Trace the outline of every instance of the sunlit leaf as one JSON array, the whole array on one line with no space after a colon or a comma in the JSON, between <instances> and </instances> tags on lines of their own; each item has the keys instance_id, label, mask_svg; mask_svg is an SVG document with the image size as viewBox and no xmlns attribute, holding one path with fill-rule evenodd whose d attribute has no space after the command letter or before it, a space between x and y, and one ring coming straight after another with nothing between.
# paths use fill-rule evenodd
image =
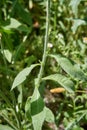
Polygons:
<instances>
[{"instance_id":1,"label":"sunlit leaf","mask_svg":"<svg viewBox=\"0 0 87 130\"><path fill-rule=\"evenodd\" d=\"M54 116L54 115L50 109L46 107L43 109L45 109L46 115L45 120L48 122L54 122L55 121Z\"/></svg>"},{"instance_id":2,"label":"sunlit leaf","mask_svg":"<svg viewBox=\"0 0 87 130\"><path fill-rule=\"evenodd\" d=\"M20 72L18 74L15 78L12 86L11 90L18 86L19 85L24 82L25 79L26 81L27 76L31 73L32 69L33 69L39 64L33 64L35 65L31 65L30 67L25 68Z\"/></svg>"},{"instance_id":3,"label":"sunlit leaf","mask_svg":"<svg viewBox=\"0 0 87 130\"><path fill-rule=\"evenodd\" d=\"M17 20L13 18L11 18L8 25L4 26L3 29L6 30L14 29L18 30L22 32L29 32L27 33L31 32L31 28L28 27L28 26L21 23Z\"/></svg>"},{"instance_id":4,"label":"sunlit leaf","mask_svg":"<svg viewBox=\"0 0 87 130\"><path fill-rule=\"evenodd\" d=\"M86 25L86 22L84 20L78 19L74 19L73 21L73 25L71 29L72 29L73 33L75 33L78 27L82 25Z\"/></svg>"},{"instance_id":5,"label":"sunlit leaf","mask_svg":"<svg viewBox=\"0 0 87 130\"><path fill-rule=\"evenodd\" d=\"M43 80L52 80L58 83L62 86L69 92L70 92L70 93L75 91L74 84L71 80L64 76L60 74L52 74L54 75L50 75L48 76L43 78Z\"/></svg>"},{"instance_id":6,"label":"sunlit leaf","mask_svg":"<svg viewBox=\"0 0 87 130\"><path fill-rule=\"evenodd\" d=\"M81 0L71 0L70 5L72 8L72 10L76 17L77 17L78 9L78 5L80 4Z\"/></svg>"},{"instance_id":7,"label":"sunlit leaf","mask_svg":"<svg viewBox=\"0 0 87 130\"><path fill-rule=\"evenodd\" d=\"M32 121L34 129L35 130L42 130L42 126L44 122L45 118L45 111L44 110L39 113L33 116L32 117ZM35 109L35 108L34 107L34 109Z\"/></svg>"},{"instance_id":8,"label":"sunlit leaf","mask_svg":"<svg viewBox=\"0 0 87 130\"><path fill-rule=\"evenodd\" d=\"M45 119L45 117L44 104L43 99L42 99L38 90L38 88L35 88L34 92L31 99L31 113L32 121L34 129L35 130L42 130L42 126Z\"/></svg>"},{"instance_id":9,"label":"sunlit leaf","mask_svg":"<svg viewBox=\"0 0 87 130\"><path fill-rule=\"evenodd\" d=\"M11 63L11 59L12 59L12 53L8 50L7 49L3 50L2 54L3 54L3 56L5 56L5 58L7 59L8 62ZM4 54L3 54L4 53Z\"/></svg>"},{"instance_id":10,"label":"sunlit leaf","mask_svg":"<svg viewBox=\"0 0 87 130\"><path fill-rule=\"evenodd\" d=\"M72 78L76 80L87 81L87 77L82 70L81 68L80 70L80 68L75 65L77 64L74 64L67 58L60 55L49 55L54 58L55 58L55 59L65 72L69 74Z\"/></svg>"},{"instance_id":11,"label":"sunlit leaf","mask_svg":"<svg viewBox=\"0 0 87 130\"><path fill-rule=\"evenodd\" d=\"M8 29L17 28L22 24L20 22L13 18L11 18L10 21L9 25L5 26L4 29Z\"/></svg>"}]
</instances>

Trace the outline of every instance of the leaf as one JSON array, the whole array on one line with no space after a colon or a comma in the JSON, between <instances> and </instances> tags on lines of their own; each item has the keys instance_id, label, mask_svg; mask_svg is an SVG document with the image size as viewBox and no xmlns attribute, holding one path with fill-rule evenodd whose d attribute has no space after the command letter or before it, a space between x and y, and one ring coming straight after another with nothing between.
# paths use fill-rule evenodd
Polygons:
<instances>
[{"instance_id":1,"label":"leaf","mask_svg":"<svg viewBox=\"0 0 87 130\"><path fill-rule=\"evenodd\" d=\"M85 130L80 126L77 125L79 124L75 125L74 126L72 130Z\"/></svg>"},{"instance_id":2,"label":"leaf","mask_svg":"<svg viewBox=\"0 0 87 130\"><path fill-rule=\"evenodd\" d=\"M31 116L34 129L35 130L42 130L42 126L45 119L47 122L54 122L54 116L50 109L45 107L44 104L43 100L40 95L38 88L35 88L34 92L31 98L31 101L29 96L29 99L28 97L25 107L25 109L28 119L30 119L30 114Z\"/></svg>"},{"instance_id":3,"label":"leaf","mask_svg":"<svg viewBox=\"0 0 87 130\"><path fill-rule=\"evenodd\" d=\"M80 4L81 0L71 0L70 5L72 8L72 10L76 17L77 17L78 9L78 5Z\"/></svg>"},{"instance_id":4,"label":"leaf","mask_svg":"<svg viewBox=\"0 0 87 130\"><path fill-rule=\"evenodd\" d=\"M14 29L19 27L21 24L20 22L13 18L11 18L10 21L9 25L5 26L4 25L4 29L9 29L7 30L14 28Z\"/></svg>"},{"instance_id":5,"label":"leaf","mask_svg":"<svg viewBox=\"0 0 87 130\"><path fill-rule=\"evenodd\" d=\"M26 115L29 120L31 119L31 104L30 99L32 98L28 97L25 105L25 111Z\"/></svg>"},{"instance_id":6,"label":"leaf","mask_svg":"<svg viewBox=\"0 0 87 130\"><path fill-rule=\"evenodd\" d=\"M11 89L12 90L19 85L24 82L25 79L26 81L26 77L31 73L32 69L36 67L38 64L33 64L35 65L31 65L30 67L25 68L20 72L18 74L15 78Z\"/></svg>"},{"instance_id":7,"label":"leaf","mask_svg":"<svg viewBox=\"0 0 87 130\"><path fill-rule=\"evenodd\" d=\"M0 130L14 130L14 129L7 125L1 125L0 123Z\"/></svg>"},{"instance_id":8,"label":"leaf","mask_svg":"<svg viewBox=\"0 0 87 130\"><path fill-rule=\"evenodd\" d=\"M18 48L16 50L14 56L13 54L13 58L14 64L18 59L20 57L22 56L20 56L23 51L24 47L23 41L19 46L18 44Z\"/></svg>"},{"instance_id":9,"label":"leaf","mask_svg":"<svg viewBox=\"0 0 87 130\"><path fill-rule=\"evenodd\" d=\"M31 15L29 11L30 10L25 10L25 9L17 0L14 7L14 8L12 12L13 13L17 13L16 14L20 20L29 25L30 26L32 26L32 20ZM12 15L13 15L14 14L12 14Z\"/></svg>"},{"instance_id":10,"label":"leaf","mask_svg":"<svg viewBox=\"0 0 87 130\"><path fill-rule=\"evenodd\" d=\"M12 54L9 50L5 49L5 51L4 49L2 53L4 53L4 55L8 62L11 63L12 55Z\"/></svg>"},{"instance_id":11,"label":"leaf","mask_svg":"<svg viewBox=\"0 0 87 130\"><path fill-rule=\"evenodd\" d=\"M34 129L35 130L42 130L42 126L45 119L45 117L44 104L43 99L42 99L38 90L38 88L35 88L34 92L31 99L31 113L32 121Z\"/></svg>"},{"instance_id":12,"label":"leaf","mask_svg":"<svg viewBox=\"0 0 87 130\"><path fill-rule=\"evenodd\" d=\"M72 29L72 30L75 35L75 33L78 27L82 25L86 25L86 22L84 20L78 19L74 19L73 21L73 25L71 29Z\"/></svg>"},{"instance_id":13,"label":"leaf","mask_svg":"<svg viewBox=\"0 0 87 130\"><path fill-rule=\"evenodd\" d=\"M55 58L55 59L65 72L67 73L75 80L87 81L87 77L84 73L80 68L76 67L76 64L74 64L67 58L60 55L49 55L54 58Z\"/></svg>"},{"instance_id":14,"label":"leaf","mask_svg":"<svg viewBox=\"0 0 87 130\"><path fill-rule=\"evenodd\" d=\"M53 123L54 121L54 115L50 109L46 107L44 108L45 110L46 115L45 120L48 122Z\"/></svg>"},{"instance_id":15,"label":"leaf","mask_svg":"<svg viewBox=\"0 0 87 130\"><path fill-rule=\"evenodd\" d=\"M27 34L31 33L31 28L28 27L28 26L21 24L23 25L21 25L17 28L15 28L19 31L29 33Z\"/></svg>"},{"instance_id":16,"label":"leaf","mask_svg":"<svg viewBox=\"0 0 87 130\"><path fill-rule=\"evenodd\" d=\"M35 115L42 111L44 107L44 103L42 98L41 97L39 92L37 88L35 88L34 92L31 99L31 115ZM36 108L36 109L35 110L35 108Z\"/></svg>"},{"instance_id":17,"label":"leaf","mask_svg":"<svg viewBox=\"0 0 87 130\"><path fill-rule=\"evenodd\" d=\"M42 130L42 126L45 119L45 114L44 110L39 113L33 116L32 117L32 121L34 129L35 130ZM35 109L35 108L34 107L34 109Z\"/></svg>"},{"instance_id":18,"label":"leaf","mask_svg":"<svg viewBox=\"0 0 87 130\"><path fill-rule=\"evenodd\" d=\"M34 62L36 61L36 57L34 55L30 55L32 56L29 56L24 59L25 63L29 64L27 65L29 66Z\"/></svg>"},{"instance_id":19,"label":"leaf","mask_svg":"<svg viewBox=\"0 0 87 130\"><path fill-rule=\"evenodd\" d=\"M3 27L3 29L7 30L14 29L18 30L18 31L30 33L31 32L31 28L30 28L27 26L21 23L17 20L13 18L11 18L9 24Z\"/></svg>"},{"instance_id":20,"label":"leaf","mask_svg":"<svg viewBox=\"0 0 87 130\"><path fill-rule=\"evenodd\" d=\"M71 80L64 76L60 74L52 74L54 75L50 75L48 76L43 78L43 80L52 80L58 83L62 86L69 92L71 93L75 91L74 84Z\"/></svg>"},{"instance_id":21,"label":"leaf","mask_svg":"<svg viewBox=\"0 0 87 130\"><path fill-rule=\"evenodd\" d=\"M18 90L19 91L18 98L18 104L22 104L23 92L22 88L23 90L22 85L19 85Z\"/></svg>"}]
</instances>

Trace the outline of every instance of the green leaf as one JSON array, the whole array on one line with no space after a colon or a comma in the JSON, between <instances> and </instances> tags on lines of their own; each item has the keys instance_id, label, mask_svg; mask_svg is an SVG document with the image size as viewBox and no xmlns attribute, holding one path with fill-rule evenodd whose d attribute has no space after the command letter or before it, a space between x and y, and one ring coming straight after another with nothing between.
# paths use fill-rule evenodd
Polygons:
<instances>
[{"instance_id":1,"label":"green leaf","mask_svg":"<svg viewBox=\"0 0 87 130\"><path fill-rule=\"evenodd\" d=\"M77 64L74 64L67 58L60 55L49 55L54 58L55 58L55 59L65 72L67 73L75 80L87 81L87 77L82 70L81 68L80 70L80 68L75 65Z\"/></svg>"},{"instance_id":2,"label":"green leaf","mask_svg":"<svg viewBox=\"0 0 87 130\"><path fill-rule=\"evenodd\" d=\"M43 78L43 80L52 80L58 83L62 86L69 92L70 92L70 93L75 91L74 84L71 80L64 76L60 74L52 74L54 75L50 75L48 76Z\"/></svg>"},{"instance_id":3,"label":"green leaf","mask_svg":"<svg viewBox=\"0 0 87 130\"><path fill-rule=\"evenodd\" d=\"M15 28L19 31L29 33L27 34L31 33L31 28L28 27L28 26L21 24L23 25L21 25L17 28Z\"/></svg>"},{"instance_id":4,"label":"green leaf","mask_svg":"<svg viewBox=\"0 0 87 130\"><path fill-rule=\"evenodd\" d=\"M71 29L72 29L72 30L75 35L75 33L78 27L82 25L86 25L86 22L84 20L78 19L74 19L73 21L73 25Z\"/></svg>"},{"instance_id":5,"label":"green leaf","mask_svg":"<svg viewBox=\"0 0 87 130\"><path fill-rule=\"evenodd\" d=\"M18 90L19 91L18 98L18 104L21 104L22 106L22 102L23 94L22 85L19 85Z\"/></svg>"},{"instance_id":6,"label":"green leaf","mask_svg":"<svg viewBox=\"0 0 87 130\"><path fill-rule=\"evenodd\" d=\"M33 116L32 117L32 121L34 129L35 130L42 130L42 126L45 119L45 111L44 110L39 113ZM35 108L34 107L34 109L35 109Z\"/></svg>"},{"instance_id":7,"label":"green leaf","mask_svg":"<svg viewBox=\"0 0 87 130\"><path fill-rule=\"evenodd\" d=\"M30 28L27 26L21 23L17 20L13 18L11 18L8 25L4 26L3 29L7 30L14 29L18 30L18 31L30 33L31 32L31 28Z\"/></svg>"},{"instance_id":8,"label":"green leaf","mask_svg":"<svg viewBox=\"0 0 87 130\"><path fill-rule=\"evenodd\" d=\"M45 120L48 122L53 123L55 119L54 120L54 115L50 109L46 107L44 108L45 110L46 115Z\"/></svg>"},{"instance_id":9,"label":"green leaf","mask_svg":"<svg viewBox=\"0 0 87 130\"><path fill-rule=\"evenodd\" d=\"M34 129L35 130L42 130L42 126L45 119L45 117L44 104L43 99L42 99L38 90L38 88L35 88L34 92L31 99L31 113L32 121Z\"/></svg>"},{"instance_id":10,"label":"green leaf","mask_svg":"<svg viewBox=\"0 0 87 130\"><path fill-rule=\"evenodd\" d=\"M14 130L14 129L7 125L1 125L0 123L0 130Z\"/></svg>"},{"instance_id":11,"label":"green leaf","mask_svg":"<svg viewBox=\"0 0 87 130\"><path fill-rule=\"evenodd\" d=\"M26 81L26 77L31 73L32 69L36 67L38 64L33 64L35 65L31 65L30 67L25 68L20 72L18 74L15 78L12 86L11 90L18 86L19 85L24 82L25 79Z\"/></svg>"},{"instance_id":12,"label":"green leaf","mask_svg":"<svg viewBox=\"0 0 87 130\"><path fill-rule=\"evenodd\" d=\"M8 30L13 28L13 29L17 28L22 24L20 22L13 18L11 18L10 21L9 25L3 27L3 28Z\"/></svg>"},{"instance_id":13,"label":"green leaf","mask_svg":"<svg viewBox=\"0 0 87 130\"><path fill-rule=\"evenodd\" d=\"M26 115L29 120L31 119L31 104L30 99L32 98L28 97L25 105L25 111Z\"/></svg>"},{"instance_id":14,"label":"green leaf","mask_svg":"<svg viewBox=\"0 0 87 130\"><path fill-rule=\"evenodd\" d=\"M74 126L72 130L84 130L82 127L78 126L78 124Z\"/></svg>"},{"instance_id":15,"label":"green leaf","mask_svg":"<svg viewBox=\"0 0 87 130\"><path fill-rule=\"evenodd\" d=\"M80 4L81 0L71 0L70 5L72 8L72 10L76 17L77 17L78 9L78 5Z\"/></svg>"},{"instance_id":16,"label":"green leaf","mask_svg":"<svg viewBox=\"0 0 87 130\"><path fill-rule=\"evenodd\" d=\"M32 116L37 114L42 111L43 111L44 105L43 99L41 97L38 89L36 87L35 89L31 99L31 114ZM36 108L36 109L35 110L35 108Z\"/></svg>"},{"instance_id":17,"label":"green leaf","mask_svg":"<svg viewBox=\"0 0 87 130\"><path fill-rule=\"evenodd\" d=\"M9 50L5 49L5 51L4 49L2 53L4 53L4 55L8 62L11 63L12 55L12 54Z\"/></svg>"},{"instance_id":18,"label":"green leaf","mask_svg":"<svg viewBox=\"0 0 87 130\"><path fill-rule=\"evenodd\" d=\"M29 11L30 10L25 10L25 8L17 1L15 4L15 6L12 12L13 13L17 13L16 14L20 20L29 25L32 26L32 20L31 15ZM12 14L12 15L13 15L14 14Z\"/></svg>"}]
</instances>

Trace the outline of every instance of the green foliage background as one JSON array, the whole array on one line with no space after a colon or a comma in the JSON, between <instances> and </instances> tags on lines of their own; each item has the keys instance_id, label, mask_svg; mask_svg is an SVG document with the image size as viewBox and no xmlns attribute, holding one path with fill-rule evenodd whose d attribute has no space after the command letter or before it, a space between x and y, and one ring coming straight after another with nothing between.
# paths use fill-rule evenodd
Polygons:
<instances>
[{"instance_id":1,"label":"green foliage background","mask_svg":"<svg viewBox=\"0 0 87 130\"><path fill-rule=\"evenodd\" d=\"M0 130L34 130L46 130L54 130L58 129L67 130L85 130L87 119L87 56L87 8L87 0L50 0L49 35L48 47L47 52L47 57L44 70L43 79L42 77L39 89L35 87L40 67L42 61L46 23L46 0L42 1L30 0L25 1L21 0L2 0L0 3ZM51 94L50 89L59 87L63 87L67 90L63 93Z\"/></svg>"}]
</instances>

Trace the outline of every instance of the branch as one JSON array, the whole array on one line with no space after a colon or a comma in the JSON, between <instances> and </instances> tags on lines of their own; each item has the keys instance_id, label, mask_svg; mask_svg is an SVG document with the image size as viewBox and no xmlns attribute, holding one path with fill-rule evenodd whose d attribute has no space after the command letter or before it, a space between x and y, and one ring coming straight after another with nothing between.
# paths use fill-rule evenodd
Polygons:
<instances>
[{"instance_id":1,"label":"branch","mask_svg":"<svg viewBox=\"0 0 87 130\"><path fill-rule=\"evenodd\" d=\"M50 0L47 0L46 13L46 28L45 37L44 46L44 50L41 64L40 70L38 76L37 82L36 83L36 87L39 87L40 85L40 83L42 79L43 74L46 61L47 51L48 35L49 27L49 21L50 7Z\"/></svg>"}]
</instances>

